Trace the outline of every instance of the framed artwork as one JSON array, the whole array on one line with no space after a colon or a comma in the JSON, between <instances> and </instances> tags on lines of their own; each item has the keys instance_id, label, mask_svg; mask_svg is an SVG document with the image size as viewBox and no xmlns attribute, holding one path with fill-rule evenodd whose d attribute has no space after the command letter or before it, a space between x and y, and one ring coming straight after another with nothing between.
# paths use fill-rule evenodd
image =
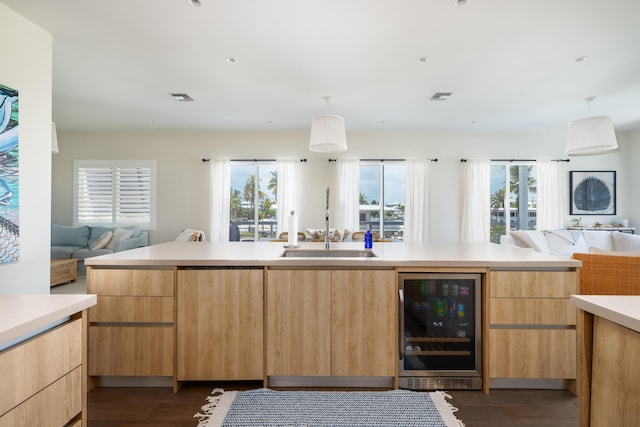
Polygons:
<instances>
[{"instance_id":1,"label":"framed artwork","mask_svg":"<svg viewBox=\"0 0 640 427\"><path fill-rule=\"evenodd\" d=\"M18 106L18 91L9 87L0 84L0 264L17 262L19 258L19 174L18 165L19 161L18 126L19 111Z\"/></svg>"},{"instance_id":2,"label":"framed artwork","mask_svg":"<svg viewBox=\"0 0 640 427\"><path fill-rule=\"evenodd\" d=\"M570 171L570 215L616 215L616 171Z\"/></svg>"}]
</instances>

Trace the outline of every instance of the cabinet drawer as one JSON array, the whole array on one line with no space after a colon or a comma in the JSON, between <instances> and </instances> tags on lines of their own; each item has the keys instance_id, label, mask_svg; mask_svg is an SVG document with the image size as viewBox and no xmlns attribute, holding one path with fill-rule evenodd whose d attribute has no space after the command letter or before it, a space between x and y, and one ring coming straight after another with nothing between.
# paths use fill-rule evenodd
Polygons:
<instances>
[{"instance_id":1,"label":"cabinet drawer","mask_svg":"<svg viewBox=\"0 0 640 427\"><path fill-rule=\"evenodd\" d=\"M173 323L174 313L174 297L148 297L126 296L105 296L99 295L97 298L97 305L89 309L89 322L139 322L162 323Z\"/></svg>"},{"instance_id":2,"label":"cabinet drawer","mask_svg":"<svg viewBox=\"0 0 640 427\"><path fill-rule=\"evenodd\" d=\"M88 271L87 284L87 292L102 295L139 296L173 296L174 270L146 269L100 269L92 268Z\"/></svg>"},{"instance_id":3,"label":"cabinet drawer","mask_svg":"<svg viewBox=\"0 0 640 427\"><path fill-rule=\"evenodd\" d=\"M577 309L572 306L569 299L553 298L490 298L490 324L520 324L543 325L576 325Z\"/></svg>"},{"instance_id":4,"label":"cabinet drawer","mask_svg":"<svg viewBox=\"0 0 640 427\"><path fill-rule=\"evenodd\" d=\"M64 426L82 410L82 368L78 367L16 407L12 410L0 417L0 427L31 426Z\"/></svg>"},{"instance_id":5,"label":"cabinet drawer","mask_svg":"<svg viewBox=\"0 0 640 427\"><path fill-rule=\"evenodd\" d=\"M0 414L4 413L38 392L82 364L82 320L78 319L62 325L8 349L0 353L0 370L3 374L3 379L0 383Z\"/></svg>"},{"instance_id":6,"label":"cabinet drawer","mask_svg":"<svg viewBox=\"0 0 640 427\"><path fill-rule=\"evenodd\" d=\"M490 329L489 334L490 357L489 364L489 376L493 378L535 378L558 379L575 379L577 359L576 350L576 331L572 329L563 330L555 329Z\"/></svg>"},{"instance_id":7,"label":"cabinet drawer","mask_svg":"<svg viewBox=\"0 0 640 427\"><path fill-rule=\"evenodd\" d=\"M124 327L102 326L92 326L89 331L88 369L90 375L97 376L104 375L127 376L173 376L174 354L174 328L170 326L136 326Z\"/></svg>"},{"instance_id":8,"label":"cabinet drawer","mask_svg":"<svg viewBox=\"0 0 640 427\"><path fill-rule=\"evenodd\" d=\"M490 282L490 297L511 297L568 298L572 294L578 294L578 273L574 271L492 271L489 276Z\"/></svg>"}]
</instances>

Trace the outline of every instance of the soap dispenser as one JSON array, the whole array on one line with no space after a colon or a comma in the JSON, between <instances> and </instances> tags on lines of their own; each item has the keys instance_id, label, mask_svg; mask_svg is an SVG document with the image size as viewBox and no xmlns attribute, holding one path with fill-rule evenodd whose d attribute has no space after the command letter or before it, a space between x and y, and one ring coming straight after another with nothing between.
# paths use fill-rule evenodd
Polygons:
<instances>
[{"instance_id":1,"label":"soap dispenser","mask_svg":"<svg viewBox=\"0 0 640 427\"><path fill-rule=\"evenodd\" d=\"M370 223L364 235L364 248L367 249L372 249L373 238L372 233L370 229Z\"/></svg>"}]
</instances>

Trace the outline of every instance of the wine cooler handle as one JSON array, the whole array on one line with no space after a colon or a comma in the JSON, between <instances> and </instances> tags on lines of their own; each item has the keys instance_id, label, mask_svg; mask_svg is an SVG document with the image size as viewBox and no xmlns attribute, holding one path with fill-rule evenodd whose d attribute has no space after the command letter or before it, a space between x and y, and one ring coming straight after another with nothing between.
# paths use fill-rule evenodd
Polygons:
<instances>
[{"instance_id":1,"label":"wine cooler handle","mask_svg":"<svg viewBox=\"0 0 640 427\"><path fill-rule=\"evenodd\" d=\"M404 359L404 347L405 349L404 342L404 294L403 289L399 289L399 330L399 359L402 360Z\"/></svg>"}]
</instances>

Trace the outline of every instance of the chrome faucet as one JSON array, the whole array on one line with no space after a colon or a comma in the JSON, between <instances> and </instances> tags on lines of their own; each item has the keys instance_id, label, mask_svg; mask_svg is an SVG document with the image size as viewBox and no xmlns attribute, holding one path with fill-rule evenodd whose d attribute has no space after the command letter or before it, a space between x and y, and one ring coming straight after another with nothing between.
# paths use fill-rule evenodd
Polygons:
<instances>
[{"instance_id":1,"label":"chrome faucet","mask_svg":"<svg viewBox=\"0 0 640 427\"><path fill-rule=\"evenodd\" d=\"M329 237L329 220L330 216L329 205L330 189L328 186L326 189L326 201L325 222L325 238L324 236L325 242L325 249L330 251L331 247L331 243Z\"/></svg>"}]
</instances>

